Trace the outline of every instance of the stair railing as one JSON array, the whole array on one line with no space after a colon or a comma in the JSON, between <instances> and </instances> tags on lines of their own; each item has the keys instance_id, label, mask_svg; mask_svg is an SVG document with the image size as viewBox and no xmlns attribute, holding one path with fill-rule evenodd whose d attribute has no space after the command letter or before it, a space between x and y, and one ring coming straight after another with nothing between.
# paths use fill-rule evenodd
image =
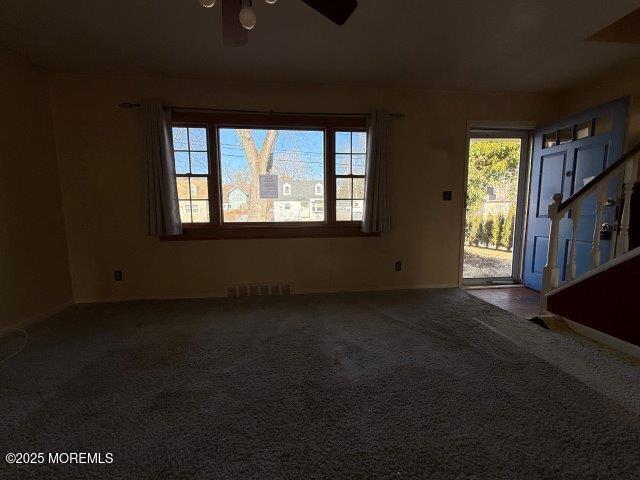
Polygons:
<instances>
[{"instance_id":1,"label":"stair railing","mask_svg":"<svg viewBox=\"0 0 640 480\"><path fill-rule=\"evenodd\" d=\"M553 203L548 206L548 216L550 220L550 231L547 262L543 270L541 309L544 314L547 310L547 295L560 285L560 270L557 264L560 222L569 212L572 223L572 233L565 281L570 282L576 279L576 255L577 233L582 219L580 213L584 198L589 194L595 192L596 200L595 216L589 271L596 269L603 263L625 254L629 251L629 230L631 215L631 198L638 175L640 156L640 144L604 170L580 190L563 202L561 193L553 194ZM608 259L603 260L601 250L601 233L603 229L604 210L606 206L614 204L608 197L609 183L616 178L622 178L622 188L623 208L618 227L611 232L611 246Z\"/></svg>"}]
</instances>

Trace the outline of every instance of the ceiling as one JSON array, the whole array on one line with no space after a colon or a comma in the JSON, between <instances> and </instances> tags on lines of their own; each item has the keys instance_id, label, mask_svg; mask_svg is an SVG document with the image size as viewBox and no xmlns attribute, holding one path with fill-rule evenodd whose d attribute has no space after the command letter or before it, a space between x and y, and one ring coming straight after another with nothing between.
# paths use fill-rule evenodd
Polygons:
<instances>
[{"instance_id":1,"label":"ceiling","mask_svg":"<svg viewBox=\"0 0 640 480\"><path fill-rule=\"evenodd\" d=\"M588 40L595 41L635 44L640 44L640 7L591 36Z\"/></svg>"},{"instance_id":2,"label":"ceiling","mask_svg":"<svg viewBox=\"0 0 640 480\"><path fill-rule=\"evenodd\" d=\"M360 0L359 8L343 27L336 26L298 0L280 0L272 7L261 0L254 0L258 23L245 48L226 48L222 47L220 2L211 9L203 9L196 0L64 0L3 0L0 4L0 42L24 54L35 63L55 72L136 74L266 81L310 82L422 87L437 89L542 92L559 90L584 77L628 57L640 56L640 46L590 42L585 39L638 7L638 0L491 0L485 3L474 0Z\"/></svg>"}]
</instances>

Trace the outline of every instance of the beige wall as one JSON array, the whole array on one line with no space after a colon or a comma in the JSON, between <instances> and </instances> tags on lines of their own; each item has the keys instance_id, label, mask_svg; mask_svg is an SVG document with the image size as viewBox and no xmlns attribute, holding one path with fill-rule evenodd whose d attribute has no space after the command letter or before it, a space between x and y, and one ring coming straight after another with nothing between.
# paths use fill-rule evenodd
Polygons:
<instances>
[{"instance_id":1,"label":"beige wall","mask_svg":"<svg viewBox=\"0 0 640 480\"><path fill-rule=\"evenodd\" d=\"M210 81L63 75L51 76L52 103L68 233L73 290L77 301L219 295L226 293L225 285L252 282L293 282L295 292L452 285L457 283L466 133L468 120L546 122L556 117L551 97L528 95L456 93L347 87L277 84L226 84ZM367 111L376 105L407 114L405 119L395 121L393 135L395 229L391 234L378 238L309 239L166 242L144 236L140 124L138 111L117 108L122 101L135 101L148 96L158 96L169 104L221 108L255 108L294 111ZM454 190L454 202L442 202L441 190ZM113 282L113 270L124 269L124 282ZM395 259L403 260L403 272L394 272Z\"/></svg>"},{"instance_id":2,"label":"beige wall","mask_svg":"<svg viewBox=\"0 0 640 480\"><path fill-rule=\"evenodd\" d=\"M0 327L27 322L52 312L72 299L66 241L50 111L47 75L18 56L0 47L0 104L3 110L0 120L0 214Z\"/></svg>"},{"instance_id":3,"label":"beige wall","mask_svg":"<svg viewBox=\"0 0 640 480\"><path fill-rule=\"evenodd\" d=\"M632 59L620 63L588 78L558 95L558 103L563 115L569 115L591 107L623 96L630 95L629 128L627 138L627 149L635 145L640 141L640 59Z\"/></svg>"}]
</instances>

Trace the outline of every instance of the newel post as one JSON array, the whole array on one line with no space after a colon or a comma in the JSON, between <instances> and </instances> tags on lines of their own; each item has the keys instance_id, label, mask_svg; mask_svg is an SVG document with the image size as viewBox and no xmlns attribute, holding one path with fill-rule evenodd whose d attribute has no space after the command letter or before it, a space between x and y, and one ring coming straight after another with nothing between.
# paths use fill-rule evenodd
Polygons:
<instances>
[{"instance_id":1,"label":"newel post","mask_svg":"<svg viewBox=\"0 0 640 480\"><path fill-rule=\"evenodd\" d=\"M553 195L553 203L548 206L548 216L550 220L550 230L548 250L547 261L543 271L543 276L541 298L541 312L546 313L547 302L546 295L552 290L559 286L559 270L557 266L557 256L559 237L559 232L560 216L558 211L563 197L562 193L557 193Z\"/></svg>"}]
</instances>

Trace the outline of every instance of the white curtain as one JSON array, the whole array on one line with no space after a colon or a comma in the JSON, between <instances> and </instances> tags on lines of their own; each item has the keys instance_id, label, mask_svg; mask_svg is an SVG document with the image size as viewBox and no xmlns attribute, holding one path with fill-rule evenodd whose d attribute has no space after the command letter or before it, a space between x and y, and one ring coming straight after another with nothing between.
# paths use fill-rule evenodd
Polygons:
<instances>
[{"instance_id":1,"label":"white curtain","mask_svg":"<svg viewBox=\"0 0 640 480\"><path fill-rule=\"evenodd\" d=\"M390 130L391 118L388 112L380 111L373 111L370 116L367 127L367 136L368 140L367 151L366 191L364 212L361 231L369 233L382 233L391 231L390 161Z\"/></svg>"},{"instance_id":2,"label":"white curtain","mask_svg":"<svg viewBox=\"0 0 640 480\"><path fill-rule=\"evenodd\" d=\"M170 115L163 107L162 102L156 99L149 99L141 101L141 107L144 125L144 156L146 172L146 234L153 236L178 235L182 234L182 227L180 216L177 191L170 119Z\"/></svg>"}]
</instances>

